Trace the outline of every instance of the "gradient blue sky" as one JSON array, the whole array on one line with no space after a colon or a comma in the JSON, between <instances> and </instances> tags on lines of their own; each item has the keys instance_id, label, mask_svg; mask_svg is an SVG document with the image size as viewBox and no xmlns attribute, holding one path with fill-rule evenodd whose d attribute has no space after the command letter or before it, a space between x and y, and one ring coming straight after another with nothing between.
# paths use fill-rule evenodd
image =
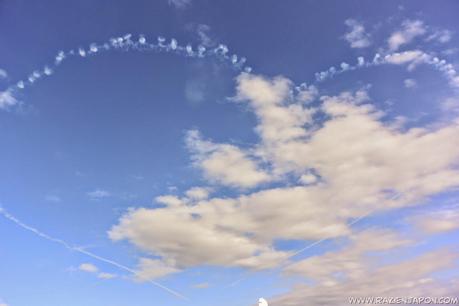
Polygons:
<instances>
[{"instance_id":1,"label":"gradient blue sky","mask_svg":"<svg viewBox=\"0 0 459 306\"><path fill-rule=\"evenodd\" d=\"M263 296L273 305L346 305L348 295L458 296L459 283L458 249L459 211L459 88L458 1L231 1L189 0L125 1L47 1L0 0L0 204L3 208L0 220L0 306L152 305L253 306ZM54 68L56 53L104 43L129 32L136 41L141 33L154 44L159 36L177 39L180 46L201 44L211 51L223 42L233 54L246 57L252 72L243 72L223 56L186 56L165 46L159 53L111 47L109 51L84 57L74 55ZM131 269L135 274L39 236L21 223ZM29 82L26 78L46 65L54 67L51 75ZM153 280L187 297L185 301L148 282ZM27 83L25 90L16 86L21 79Z\"/></svg>"}]
</instances>

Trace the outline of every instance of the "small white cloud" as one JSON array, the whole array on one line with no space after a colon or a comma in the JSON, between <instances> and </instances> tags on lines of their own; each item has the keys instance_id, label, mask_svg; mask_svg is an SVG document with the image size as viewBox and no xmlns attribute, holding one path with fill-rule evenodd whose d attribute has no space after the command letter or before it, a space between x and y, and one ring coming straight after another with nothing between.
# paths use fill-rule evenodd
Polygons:
<instances>
[{"instance_id":1,"label":"small white cloud","mask_svg":"<svg viewBox=\"0 0 459 306\"><path fill-rule=\"evenodd\" d=\"M168 0L169 5L171 5L178 9L184 9L188 7L191 3L193 1L189 0Z\"/></svg>"},{"instance_id":2,"label":"small white cloud","mask_svg":"<svg viewBox=\"0 0 459 306\"><path fill-rule=\"evenodd\" d=\"M419 20L410 21L412 20L407 20L402 23L402 29L393 33L388 40L389 49L392 51L399 49L402 45L410 43L413 39L426 33L426 28L423 22Z\"/></svg>"},{"instance_id":3,"label":"small white cloud","mask_svg":"<svg viewBox=\"0 0 459 306\"><path fill-rule=\"evenodd\" d=\"M417 86L417 84L416 80L412 79L405 79L404 82L404 86L407 88L413 88Z\"/></svg>"},{"instance_id":4,"label":"small white cloud","mask_svg":"<svg viewBox=\"0 0 459 306\"><path fill-rule=\"evenodd\" d=\"M438 30L434 32L426 38L426 41L430 41L434 40L439 42L441 43L445 43L449 42L452 38L453 33L451 31L447 30Z\"/></svg>"},{"instance_id":5,"label":"small white cloud","mask_svg":"<svg viewBox=\"0 0 459 306\"><path fill-rule=\"evenodd\" d=\"M96 190L89 192L86 194L92 199L99 199L106 198L111 196L111 193L105 190L100 189L96 189Z\"/></svg>"},{"instance_id":6,"label":"small white cloud","mask_svg":"<svg viewBox=\"0 0 459 306\"><path fill-rule=\"evenodd\" d=\"M97 277L100 279L112 279L118 277L114 274L102 272L97 275Z\"/></svg>"},{"instance_id":7,"label":"small white cloud","mask_svg":"<svg viewBox=\"0 0 459 306\"><path fill-rule=\"evenodd\" d=\"M6 79L8 76L7 72L3 69L0 69L0 79Z\"/></svg>"},{"instance_id":8,"label":"small white cloud","mask_svg":"<svg viewBox=\"0 0 459 306\"><path fill-rule=\"evenodd\" d=\"M367 47L371 44L370 39L370 37L368 33L366 33L365 28L361 23L353 19L349 19L344 22L348 26L349 30L345 35L344 37L349 43L352 49L353 48L363 48Z\"/></svg>"},{"instance_id":9,"label":"small white cloud","mask_svg":"<svg viewBox=\"0 0 459 306\"><path fill-rule=\"evenodd\" d=\"M99 270L96 266L90 263L82 263L79 267L78 269L81 271L91 273L97 273Z\"/></svg>"},{"instance_id":10,"label":"small white cloud","mask_svg":"<svg viewBox=\"0 0 459 306\"><path fill-rule=\"evenodd\" d=\"M5 90L7 91L0 91L0 110L3 109L7 109L17 104L18 102L10 90Z\"/></svg>"}]
</instances>

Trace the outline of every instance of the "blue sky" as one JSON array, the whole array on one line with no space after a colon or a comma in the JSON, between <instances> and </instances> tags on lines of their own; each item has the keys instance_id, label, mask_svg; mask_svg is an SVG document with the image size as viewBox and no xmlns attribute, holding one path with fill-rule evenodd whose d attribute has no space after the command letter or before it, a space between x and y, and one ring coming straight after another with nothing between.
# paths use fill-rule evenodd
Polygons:
<instances>
[{"instance_id":1,"label":"blue sky","mask_svg":"<svg viewBox=\"0 0 459 306\"><path fill-rule=\"evenodd\" d=\"M0 9L0 306L99 305L194 305L251 306L262 296L272 305L346 305L350 296L458 296L459 283L459 199L459 86L458 3L454 1L383 1L205 1L196 0L39 2L3 0Z\"/></svg>"}]
</instances>

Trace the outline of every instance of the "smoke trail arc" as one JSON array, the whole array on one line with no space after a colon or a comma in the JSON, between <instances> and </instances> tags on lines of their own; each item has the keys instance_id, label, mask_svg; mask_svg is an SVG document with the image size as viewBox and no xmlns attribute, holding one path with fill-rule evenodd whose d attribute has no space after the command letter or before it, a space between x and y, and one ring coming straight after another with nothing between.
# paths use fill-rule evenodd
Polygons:
<instances>
[{"instance_id":1,"label":"smoke trail arc","mask_svg":"<svg viewBox=\"0 0 459 306\"><path fill-rule=\"evenodd\" d=\"M8 87L5 91L0 92L0 109L13 106L17 103L17 95L21 92L30 87L35 85L39 80L52 76L63 63L72 57L86 58L112 51L130 52L134 51L138 52L169 53L188 58L214 58L228 64L232 68L238 72L245 72L250 73L253 69L246 64L247 60L245 57L230 53L229 49L225 44L220 44L212 48L207 48L201 44L194 47L190 44L180 45L175 38L168 40L161 36L151 41L144 35L139 35L134 39L133 34L126 34L118 37L110 38L107 42L99 43L92 43L85 47L80 47L66 51L62 50L58 51L52 63L46 64L43 68L37 69L32 72L25 78L16 82Z\"/></svg>"}]
</instances>

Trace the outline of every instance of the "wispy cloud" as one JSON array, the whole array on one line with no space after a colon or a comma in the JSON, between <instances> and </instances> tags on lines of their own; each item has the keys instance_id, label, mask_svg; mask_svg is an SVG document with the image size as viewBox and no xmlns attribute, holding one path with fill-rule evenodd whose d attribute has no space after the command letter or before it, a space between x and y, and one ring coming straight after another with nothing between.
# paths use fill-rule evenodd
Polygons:
<instances>
[{"instance_id":1,"label":"wispy cloud","mask_svg":"<svg viewBox=\"0 0 459 306\"><path fill-rule=\"evenodd\" d=\"M346 19L345 23L349 30L345 35L344 37L349 44L350 44L351 48L364 48L370 46L371 42L370 40L370 36L365 30L365 28L362 23L358 22L357 20L351 19Z\"/></svg>"},{"instance_id":2,"label":"wispy cloud","mask_svg":"<svg viewBox=\"0 0 459 306\"><path fill-rule=\"evenodd\" d=\"M417 84L416 80L412 79L405 79L404 82L404 86L407 88L413 88L417 86Z\"/></svg>"},{"instance_id":3,"label":"wispy cloud","mask_svg":"<svg viewBox=\"0 0 459 306\"><path fill-rule=\"evenodd\" d=\"M0 69L0 80L2 79L6 79L8 76L8 72L7 74L6 70L2 69Z\"/></svg>"},{"instance_id":4,"label":"wispy cloud","mask_svg":"<svg viewBox=\"0 0 459 306\"><path fill-rule=\"evenodd\" d=\"M192 0L168 0L168 3L178 9L184 9L190 6L192 2Z\"/></svg>"},{"instance_id":5,"label":"wispy cloud","mask_svg":"<svg viewBox=\"0 0 459 306\"><path fill-rule=\"evenodd\" d=\"M10 90L5 90L7 91L0 91L0 110L3 109L7 109L18 104L19 102Z\"/></svg>"},{"instance_id":6,"label":"wispy cloud","mask_svg":"<svg viewBox=\"0 0 459 306\"><path fill-rule=\"evenodd\" d=\"M419 20L407 20L402 23L402 29L395 32L389 37L388 42L389 48L391 51L395 51L399 49L403 45L407 44L417 37L425 34L427 30L423 22Z\"/></svg>"},{"instance_id":7,"label":"wispy cloud","mask_svg":"<svg viewBox=\"0 0 459 306\"><path fill-rule=\"evenodd\" d=\"M112 195L111 193L105 190L101 189L96 189L96 190L88 192L87 191L87 196L90 198L95 200L100 199L111 197Z\"/></svg>"}]
</instances>

